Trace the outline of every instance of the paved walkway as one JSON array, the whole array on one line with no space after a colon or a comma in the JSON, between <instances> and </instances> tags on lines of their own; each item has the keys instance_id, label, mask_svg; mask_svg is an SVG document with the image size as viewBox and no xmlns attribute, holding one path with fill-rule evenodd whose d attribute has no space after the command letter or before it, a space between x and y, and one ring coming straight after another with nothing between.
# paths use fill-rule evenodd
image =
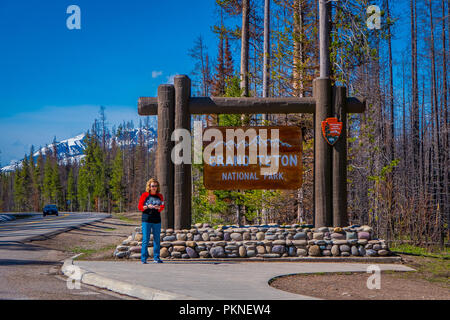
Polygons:
<instances>
[{"instance_id":1,"label":"paved walkway","mask_svg":"<svg viewBox=\"0 0 450 320\"><path fill-rule=\"evenodd\" d=\"M166 299L237 300L303 300L316 298L285 292L268 286L269 279L283 275L303 273L336 272L366 272L369 263L335 263L323 262L317 263L301 262L184 262L168 261L162 264L148 264L144 265L139 262L125 261L73 261L69 259L65 261L62 271L69 275L68 271L77 269L79 273L71 277L81 279L81 282L135 297L148 300L159 299ZM415 270L399 264L383 264L379 264L380 270L407 271Z\"/></svg>"}]
</instances>

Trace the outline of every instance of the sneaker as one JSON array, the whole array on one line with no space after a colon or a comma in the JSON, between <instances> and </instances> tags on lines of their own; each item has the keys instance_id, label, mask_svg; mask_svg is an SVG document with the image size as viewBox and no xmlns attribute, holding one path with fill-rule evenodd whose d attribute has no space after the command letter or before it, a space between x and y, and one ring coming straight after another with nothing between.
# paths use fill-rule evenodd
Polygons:
<instances>
[{"instance_id":1,"label":"sneaker","mask_svg":"<svg viewBox=\"0 0 450 320\"><path fill-rule=\"evenodd\" d=\"M142 264L147 264L147 261L142 261Z\"/></svg>"},{"instance_id":2,"label":"sneaker","mask_svg":"<svg viewBox=\"0 0 450 320\"><path fill-rule=\"evenodd\" d=\"M154 260L153 263L163 263L163 261L159 259L158 260Z\"/></svg>"}]
</instances>

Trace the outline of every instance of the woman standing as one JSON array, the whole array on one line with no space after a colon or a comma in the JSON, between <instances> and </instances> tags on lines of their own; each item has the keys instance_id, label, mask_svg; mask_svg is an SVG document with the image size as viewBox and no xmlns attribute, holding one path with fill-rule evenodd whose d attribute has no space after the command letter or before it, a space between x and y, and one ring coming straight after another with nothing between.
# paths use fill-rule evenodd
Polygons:
<instances>
[{"instance_id":1,"label":"woman standing","mask_svg":"<svg viewBox=\"0 0 450 320\"><path fill-rule=\"evenodd\" d=\"M156 179L152 178L146 183L146 192L142 193L139 202L138 209L143 212L142 215L142 229L143 237L141 253L141 260L143 264L147 264L148 252L148 246L151 232L153 235L153 255L154 263L162 263L160 256L160 246L161 218L160 213L164 208L164 204L163 197L160 193L159 183Z\"/></svg>"}]
</instances>

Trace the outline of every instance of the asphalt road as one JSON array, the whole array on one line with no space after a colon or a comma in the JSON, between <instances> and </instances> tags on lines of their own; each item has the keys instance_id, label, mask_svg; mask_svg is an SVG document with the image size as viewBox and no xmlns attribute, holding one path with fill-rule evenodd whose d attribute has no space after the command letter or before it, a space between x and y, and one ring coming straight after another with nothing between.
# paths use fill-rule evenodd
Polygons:
<instances>
[{"instance_id":1,"label":"asphalt road","mask_svg":"<svg viewBox=\"0 0 450 320\"><path fill-rule=\"evenodd\" d=\"M0 223L0 299L35 299L58 300L109 300L124 299L125 297L89 286L83 285L78 289L67 283L67 278L60 275L60 268L64 260L69 257L67 253L39 246L39 241L29 242L33 240L45 239L55 234L67 231L85 224L106 218L109 215L96 213L60 213L60 216L48 216L43 219L42 214L32 214L28 217L6 222Z\"/></svg>"},{"instance_id":2,"label":"asphalt road","mask_svg":"<svg viewBox=\"0 0 450 320\"><path fill-rule=\"evenodd\" d=\"M0 243L5 242L24 242L34 240L44 239L49 236L69 230L80 226L81 225L86 224L103 219L110 216L108 214L100 213L80 213L60 212L58 216L48 216L44 217L39 213L29 213L27 218L20 218L13 221L4 222L0 223ZM23 212L22 215L26 215Z\"/></svg>"}]
</instances>

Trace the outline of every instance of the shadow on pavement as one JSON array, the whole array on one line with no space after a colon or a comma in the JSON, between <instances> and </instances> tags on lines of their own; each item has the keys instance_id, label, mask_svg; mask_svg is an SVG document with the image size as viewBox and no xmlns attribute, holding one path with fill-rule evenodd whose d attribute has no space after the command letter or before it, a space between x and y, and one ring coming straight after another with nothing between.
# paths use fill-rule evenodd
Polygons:
<instances>
[{"instance_id":1,"label":"shadow on pavement","mask_svg":"<svg viewBox=\"0 0 450 320\"><path fill-rule=\"evenodd\" d=\"M22 265L57 265L62 263L55 261L48 261L30 260L26 260L8 259L0 259L0 266Z\"/></svg>"}]
</instances>

